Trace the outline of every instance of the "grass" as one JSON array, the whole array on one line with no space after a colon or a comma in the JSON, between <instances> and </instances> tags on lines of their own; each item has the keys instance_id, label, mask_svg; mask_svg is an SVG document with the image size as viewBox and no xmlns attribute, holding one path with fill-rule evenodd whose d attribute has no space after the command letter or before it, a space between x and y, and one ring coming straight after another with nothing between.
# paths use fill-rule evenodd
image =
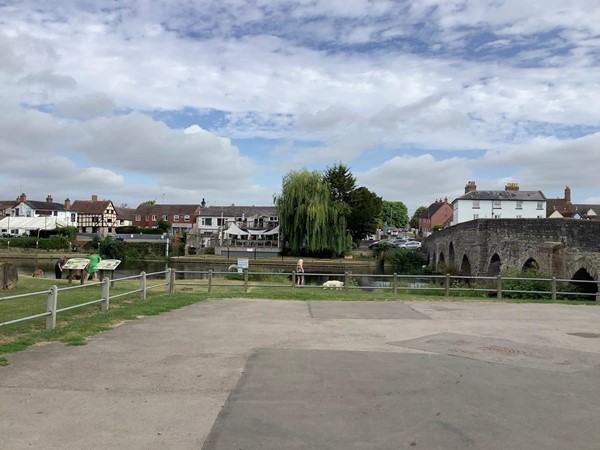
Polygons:
<instances>
[{"instance_id":1,"label":"grass","mask_svg":"<svg viewBox=\"0 0 600 450\"><path fill-rule=\"evenodd\" d=\"M163 280L148 280L147 286L156 286L148 291L147 300L141 300L139 294L131 291L139 290L139 280L125 280L115 282L110 290L111 297L117 294L129 294L110 300L110 309L101 313L99 303L58 313L55 330L45 330L45 317L30 320L0 327L0 367L9 363L5 355L23 350L32 345L48 342L62 342L68 345L84 345L89 337L103 331L109 330L125 322L147 316L155 315L209 299L240 298L312 301L327 300L362 301L419 301L474 302L537 303L575 304L598 305L595 301L508 299L499 300L493 297L481 296L485 293L467 290L454 292L446 298L441 291L410 289L399 289L395 295L391 288L379 289L353 289L343 290L323 289L319 284L292 288L289 280L279 277L260 282L251 280L245 293L242 280L216 278L210 294L207 280L177 280L174 295L168 295L164 286L158 286ZM44 279L21 277L16 288L9 291L0 291L0 297L31 293L36 295L15 299L0 301L0 323L31 315L45 312L49 287L55 284L61 289L69 287L67 280ZM79 304L101 298L101 284L88 283L82 287L59 291L58 308Z\"/></svg>"}]
</instances>

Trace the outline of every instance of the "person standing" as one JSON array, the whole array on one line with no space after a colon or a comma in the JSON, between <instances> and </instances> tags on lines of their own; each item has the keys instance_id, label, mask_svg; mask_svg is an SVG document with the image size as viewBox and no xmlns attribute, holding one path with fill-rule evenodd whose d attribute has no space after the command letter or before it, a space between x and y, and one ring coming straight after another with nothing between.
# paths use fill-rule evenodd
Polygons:
<instances>
[{"instance_id":1,"label":"person standing","mask_svg":"<svg viewBox=\"0 0 600 450\"><path fill-rule=\"evenodd\" d=\"M304 273L303 260L299 259L297 263L296 270L297 285L299 286L304 285Z\"/></svg>"},{"instance_id":2,"label":"person standing","mask_svg":"<svg viewBox=\"0 0 600 450\"><path fill-rule=\"evenodd\" d=\"M98 277L98 271L97 266L100 261L101 261L101 257L98 255L94 254L89 256L90 263L88 266L87 270L88 274L88 280L92 280L97 281Z\"/></svg>"},{"instance_id":3,"label":"person standing","mask_svg":"<svg viewBox=\"0 0 600 450\"><path fill-rule=\"evenodd\" d=\"M55 266L55 275L56 279L61 279L62 277L63 271L64 259L60 258L56 261Z\"/></svg>"}]
</instances>

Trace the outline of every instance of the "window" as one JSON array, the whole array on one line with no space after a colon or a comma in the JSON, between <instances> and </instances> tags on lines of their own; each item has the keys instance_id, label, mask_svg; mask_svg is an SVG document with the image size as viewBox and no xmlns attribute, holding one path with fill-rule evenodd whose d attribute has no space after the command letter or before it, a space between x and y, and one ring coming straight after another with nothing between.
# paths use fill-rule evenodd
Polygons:
<instances>
[{"instance_id":1,"label":"window","mask_svg":"<svg viewBox=\"0 0 600 450\"><path fill-rule=\"evenodd\" d=\"M179 221L179 215L174 215L173 218L174 221Z\"/></svg>"},{"instance_id":2,"label":"window","mask_svg":"<svg viewBox=\"0 0 600 450\"><path fill-rule=\"evenodd\" d=\"M190 216L189 215L185 215L184 217L184 221L188 222L190 220Z\"/></svg>"},{"instance_id":3,"label":"window","mask_svg":"<svg viewBox=\"0 0 600 450\"><path fill-rule=\"evenodd\" d=\"M168 221L168 215L163 215L162 218L164 221Z\"/></svg>"},{"instance_id":4,"label":"window","mask_svg":"<svg viewBox=\"0 0 600 450\"><path fill-rule=\"evenodd\" d=\"M522 215L516 215L516 218L520 219L521 217L522 219Z\"/></svg>"},{"instance_id":5,"label":"window","mask_svg":"<svg viewBox=\"0 0 600 450\"><path fill-rule=\"evenodd\" d=\"M201 223L204 226L212 226L212 218L202 218Z\"/></svg>"},{"instance_id":6,"label":"window","mask_svg":"<svg viewBox=\"0 0 600 450\"><path fill-rule=\"evenodd\" d=\"M226 221L226 219L224 218L217 218L217 224L218 226L222 226L225 225Z\"/></svg>"},{"instance_id":7,"label":"window","mask_svg":"<svg viewBox=\"0 0 600 450\"><path fill-rule=\"evenodd\" d=\"M516 209L523 209L523 201L517 201L516 204Z\"/></svg>"},{"instance_id":8,"label":"window","mask_svg":"<svg viewBox=\"0 0 600 450\"><path fill-rule=\"evenodd\" d=\"M178 227L174 227L173 230L173 232L177 234L178 233L180 232L180 228Z\"/></svg>"},{"instance_id":9,"label":"window","mask_svg":"<svg viewBox=\"0 0 600 450\"><path fill-rule=\"evenodd\" d=\"M152 221L156 221L157 220L157 216L156 215L152 215Z\"/></svg>"},{"instance_id":10,"label":"window","mask_svg":"<svg viewBox=\"0 0 600 450\"><path fill-rule=\"evenodd\" d=\"M136 221L141 221L141 215L136 215L135 218Z\"/></svg>"},{"instance_id":11,"label":"window","mask_svg":"<svg viewBox=\"0 0 600 450\"><path fill-rule=\"evenodd\" d=\"M58 212L56 211L54 211L53 214L54 216L58 216Z\"/></svg>"},{"instance_id":12,"label":"window","mask_svg":"<svg viewBox=\"0 0 600 450\"><path fill-rule=\"evenodd\" d=\"M75 213L71 213L70 215L71 221L72 223L76 222L76 217Z\"/></svg>"},{"instance_id":13,"label":"window","mask_svg":"<svg viewBox=\"0 0 600 450\"><path fill-rule=\"evenodd\" d=\"M499 200L494 200L493 203L493 208L496 209L501 209L501 201Z\"/></svg>"},{"instance_id":14,"label":"window","mask_svg":"<svg viewBox=\"0 0 600 450\"><path fill-rule=\"evenodd\" d=\"M479 218L479 214L473 214L473 218L474 220Z\"/></svg>"},{"instance_id":15,"label":"window","mask_svg":"<svg viewBox=\"0 0 600 450\"><path fill-rule=\"evenodd\" d=\"M498 219L501 218L501 214L494 214L494 218Z\"/></svg>"},{"instance_id":16,"label":"window","mask_svg":"<svg viewBox=\"0 0 600 450\"><path fill-rule=\"evenodd\" d=\"M479 209L480 207L480 201L478 200L473 200L473 204L472 208L475 209Z\"/></svg>"},{"instance_id":17,"label":"window","mask_svg":"<svg viewBox=\"0 0 600 450\"><path fill-rule=\"evenodd\" d=\"M543 203L545 202L539 201L537 203L537 210L543 210Z\"/></svg>"}]
</instances>

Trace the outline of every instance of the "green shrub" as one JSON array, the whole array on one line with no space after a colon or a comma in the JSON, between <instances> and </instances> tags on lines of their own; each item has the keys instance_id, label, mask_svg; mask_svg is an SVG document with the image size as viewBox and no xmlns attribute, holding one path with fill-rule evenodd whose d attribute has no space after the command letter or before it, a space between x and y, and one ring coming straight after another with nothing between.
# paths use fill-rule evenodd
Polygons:
<instances>
[{"instance_id":1,"label":"green shrub","mask_svg":"<svg viewBox=\"0 0 600 450\"><path fill-rule=\"evenodd\" d=\"M398 249L387 252L386 259L391 263L394 268L396 273L400 274L415 275L424 273L423 260L419 252L407 249Z\"/></svg>"}]
</instances>

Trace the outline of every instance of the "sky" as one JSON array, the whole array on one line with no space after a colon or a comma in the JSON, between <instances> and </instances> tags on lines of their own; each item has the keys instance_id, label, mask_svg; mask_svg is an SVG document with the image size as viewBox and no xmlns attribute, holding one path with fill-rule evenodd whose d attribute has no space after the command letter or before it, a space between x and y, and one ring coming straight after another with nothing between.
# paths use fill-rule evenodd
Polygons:
<instances>
[{"instance_id":1,"label":"sky","mask_svg":"<svg viewBox=\"0 0 600 450\"><path fill-rule=\"evenodd\" d=\"M273 196L280 194L282 177L294 170L322 171L341 163L348 167L358 182L387 201L403 201L410 211L446 197L451 201L462 194L468 181L475 181L479 190L502 190L507 182L517 182L522 190L540 190L549 198L561 198L569 185L574 203L600 203L600 3L596 0L417 0L203 0L0 0L0 200L15 200L22 191L30 200L45 200L49 194L57 202L91 199L92 195L134 208L146 199L168 204L247 205L273 205Z\"/></svg>"}]
</instances>

